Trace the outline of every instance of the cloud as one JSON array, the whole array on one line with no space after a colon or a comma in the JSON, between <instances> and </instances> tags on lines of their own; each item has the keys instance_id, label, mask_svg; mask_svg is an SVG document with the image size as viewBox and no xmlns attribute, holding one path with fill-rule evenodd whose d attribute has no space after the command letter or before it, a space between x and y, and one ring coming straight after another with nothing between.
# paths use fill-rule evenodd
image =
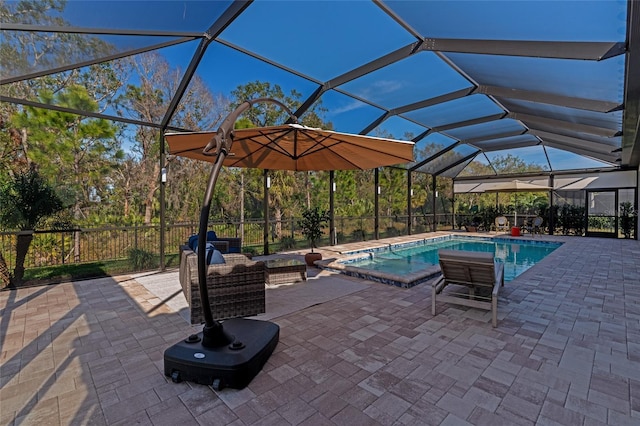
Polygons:
<instances>
[{"instance_id":1,"label":"cloud","mask_svg":"<svg viewBox=\"0 0 640 426\"><path fill-rule=\"evenodd\" d=\"M365 106L365 104L357 100L354 100L349 103L336 108L333 108L329 109L330 114L334 115L339 114L340 114L351 111L361 108Z\"/></svg>"}]
</instances>

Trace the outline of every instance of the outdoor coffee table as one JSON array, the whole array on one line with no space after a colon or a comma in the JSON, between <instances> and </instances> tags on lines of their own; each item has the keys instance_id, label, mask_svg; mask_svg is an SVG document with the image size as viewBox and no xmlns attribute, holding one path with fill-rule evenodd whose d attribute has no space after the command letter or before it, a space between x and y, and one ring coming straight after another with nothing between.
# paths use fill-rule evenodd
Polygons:
<instances>
[{"instance_id":1,"label":"outdoor coffee table","mask_svg":"<svg viewBox=\"0 0 640 426\"><path fill-rule=\"evenodd\" d=\"M266 285L276 285L306 281L306 263L295 259L273 259L269 260L265 260L265 264L267 269L266 280Z\"/></svg>"}]
</instances>

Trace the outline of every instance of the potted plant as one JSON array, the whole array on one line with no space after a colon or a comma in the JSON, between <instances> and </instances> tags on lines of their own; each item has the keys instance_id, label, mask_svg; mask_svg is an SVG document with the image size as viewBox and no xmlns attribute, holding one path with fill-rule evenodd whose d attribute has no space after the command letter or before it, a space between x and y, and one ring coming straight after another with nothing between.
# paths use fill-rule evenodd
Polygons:
<instances>
[{"instance_id":1,"label":"potted plant","mask_svg":"<svg viewBox=\"0 0 640 426\"><path fill-rule=\"evenodd\" d=\"M305 209L302 214L302 219L298 221L298 225L301 229L302 233L310 244L311 252L306 254L305 255L305 262L310 266L314 266L314 262L322 259L321 253L315 252L316 242L322 237L322 231L325 227L325 224L329 217L327 212L317 207L313 208Z\"/></svg>"},{"instance_id":2,"label":"potted plant","mask_svg":"<svg viewBox=\"0 0 640 426\"><path fill-rule=\"evenodd\" d=\"M631 202L624 202L620 204L620 226L624 237L628 239L631 238L634 233L635 229L635 223L637 212L633 207Z\"/></svg>"}]
</instances>

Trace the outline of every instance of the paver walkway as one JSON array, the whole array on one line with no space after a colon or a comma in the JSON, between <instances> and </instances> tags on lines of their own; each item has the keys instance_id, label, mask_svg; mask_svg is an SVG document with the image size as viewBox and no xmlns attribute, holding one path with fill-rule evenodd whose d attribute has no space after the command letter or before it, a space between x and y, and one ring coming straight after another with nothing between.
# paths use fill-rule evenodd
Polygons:
<instances>
[{"instance_id":1,"label":"paver walkway","mask_svg":"<svg viewBox=\"0 0 640 426\"><path fill-rule=\"evenodd\" d=\"M437 317L430 314L430 286L424 283L408 290L346 277L320 274L314 284L351 281L361 288L338 297L283 313L271 319L281 327L280 342L264 368L246 389L214 391L210 387L186 383L174 384L163 375L163 350L194 331L176 311L134 278L119 277L0 292L0 424L19 425L35 424L264 425L397 425L447 424L508 425L554 424L567 425L640 425L640 245L639 241L580 238L566 238L567 242L536 266L505 286L500 298L498 328L491 328L489 312L439 304Z\"/></svg>"}]
</instances>

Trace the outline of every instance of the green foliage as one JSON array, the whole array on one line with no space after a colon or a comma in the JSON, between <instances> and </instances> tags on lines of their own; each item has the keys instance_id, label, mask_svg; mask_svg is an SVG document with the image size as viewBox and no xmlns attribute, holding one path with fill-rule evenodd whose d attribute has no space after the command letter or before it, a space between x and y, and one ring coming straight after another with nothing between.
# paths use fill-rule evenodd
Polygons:
<instances>
[{"instance_id":1,"label":"green foliage","mask_svg":"<svg viewBox=\"0 0 640 426\"><path fill-rule=\"evenodd\" d=\"M59 194L73 209L73 215L76 220L87 216L91 210L98 206L97 201L108 196L108 186L111 181L108 177L113 171L116 164L115 160L121 153L116 136L117 127L107 120L88 118L65 112L31 107L25 107L22 111L12 116L11 125L13 129L21 129L25 136L27 161L38 166L39 171L47 180L55 182L65 191ZM61 90L41 89L38 95L40 102L93 112L98 111L99 105L86 88L75 83Z\"/></svg>"},{"instance_id":2,"label":"green foliage","mask_svg":"<svg viewBox=\"0 0 640 426\"><path fill-rule=\"evenodd\" d=\"M354 229L351 234L353 241L366 241L366 231L363 229Z\"/></svg>"},{"instance_id":3,"label":"green foliage","mask_svg":"<svg viewBox=\"0 0 640 426\"><path fill-rule=\"evenodd\" d=\"M615 217L607 216L588 216L588 229L591 231L601 231L608 232L615 228Z\"/></svg>"},{"instance_id":4,"label":"green foliage","mask_svg":"<svg viewBox=\"0 0 640 426\"><path fill-rule=\"evenodd\" d=\"M148 270L157 267L155 256L153 253L140 249L133 248L128 251L128 257L130 264L134 271Z\"/></svg>"},{"instance_id":5,"label":"green foliage","mask_svg":"<svg viewBox=\"0 0 640 426\"><path fill-rule=\"evenodd\" d=\"M29 171L17 174L14 178L0 187L0 224L7 228L17 228L21 230L34 230L41 224L42 220L62 210L65 206L54 190L34 168Z\"/></svg>"},{"instance_id":6,"label":"green foliage","mask_svg":"<svg viewBox=\"0 0 640 426\"><path fill-rule=\"evenodd\" d=\"M294 238L290 236L282 236L280 240L280 250L284 251L294 249L296 246L296 242Z\"/></svg>"},{"instance_id":7,"label":"green foliage","mask_svg":"<svg viewBox=\"0 0 640 426\"><path fill-rule=\"evenodd\" d=\"M563 235L568 235L572 233L575 235L583 235L585 227L585 208L581 206L576 206L565 204L559 208L558 225L562 231Z\"/></svg>"},{"instance_id":8,"label":"green foliage","mask_svg":"<svg viewBox=\"0 0 640 426\"><path fill-rule=\"evenodd\" d=\"M317 207L314 208L306 209L302 212L302 219L298 221L298 225L301 229L302 233L309 242L310 244L311 252L316 246L316 242L322 237L322 230L326 227L325 223L329 220L328 212Z\"/></svg>"},{"instance_id":9,"label":"green foliage","mask_svg":"<svg viewBox=\"0 0 640 426\"><path fill-rule=\"evenodd\" d=\"M503 214L499 210L494 207L486 207L479 211L480 223L484 230L490 230L495 224L495 218Z\"/></svg>"},{"instance_id":10,"label":"green foliage","mask_svg":"<svg viewBox=\"0 0 640 426\"><path fill-rule=\"evenodd\" d=\"M638 211L634 208L631 202L624 202L620 204L620 226L623 234L626 239L630 238L635 235L636 220L638 215Z\"/></svg>"},{"instance_id":11,"label":"green foliage","mask_svg":"<svg viewBox=\"0 0 640 426\"><path fill-rule=\"evenodd\" d=\"M244 248L243 246L243 253L246 254L253 256L257 255L262 252L257 249L257 248L249 246L245 246Z\"/></svg>"},{"instance_id":12,"label":"green foliage","mask_svg":"<svg viewBox=\"0 0 640 426\"><path fill-rule=\"evenodd\" d=\"M385 231L384 234L385 238L394 237L400 235L400 232L396 228L392 226L388 226Z\"/></svg>"}]
</instances>

